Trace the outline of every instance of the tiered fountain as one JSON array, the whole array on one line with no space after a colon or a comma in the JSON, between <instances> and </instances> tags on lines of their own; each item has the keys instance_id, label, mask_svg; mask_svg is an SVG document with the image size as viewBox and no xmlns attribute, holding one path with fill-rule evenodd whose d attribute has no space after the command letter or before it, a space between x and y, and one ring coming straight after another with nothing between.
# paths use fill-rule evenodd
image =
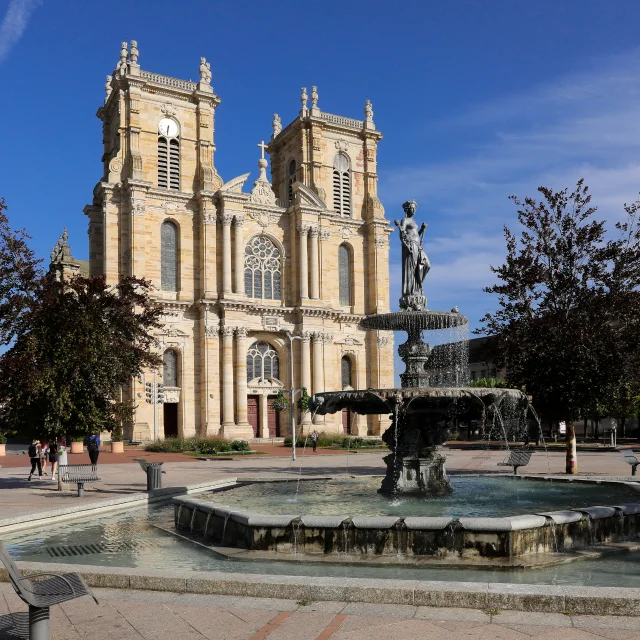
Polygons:
<instances>
[{"instance_id":1,"label":"tiered fountain","mask_svg":"<svg viewBox=\"0 0 640 640\"><path fill-rule=\"evenodd\" d=\"M430 345L423 340L423 332L450 329L467 325L469 320L455 308L450 312L429 311L426 307L427 300L423 294L423 281L430 269L430 263L422 245L426 223L419 227L413 218L417 207L415 200L403 204L405 218L396 221L402 245L402 294L399 312L371 315L361 322L362 329L406 331L409 339L397 349L406 366L399 389L369 389L365 391L345 391L321 393L313 396L309 409L321 415L348 409L360 414L391 413L391 427L381 436L392 452L384 458L388 469L379 491L388 494L414 494L439 495L450 493L452 489L444 467L445 457L437 450L446 441L448 428L455 419L487 418L502 421L500 409L506 407L527 409L527 397L518 390L463 387L468 377L466 341L461 341L443 350L449 355L447 365L436 367Z\"/></svg>"}]
</instances>

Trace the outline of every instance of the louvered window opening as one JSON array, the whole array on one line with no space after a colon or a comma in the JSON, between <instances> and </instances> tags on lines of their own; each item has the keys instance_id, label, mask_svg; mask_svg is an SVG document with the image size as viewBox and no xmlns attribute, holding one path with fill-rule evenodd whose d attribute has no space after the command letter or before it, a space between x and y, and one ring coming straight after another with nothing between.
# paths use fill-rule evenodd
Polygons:
<instances>
[{"instance_id":1,"label":"louvered window opening","mask_svg":"<svg viewBox=\"0 0 640 640\"><path fill-rule=\"evenodd\" d=\"M351 216L351 187L350 162L347 156L343 154L339 154L334 158L333 181L333 201L334 211L342 215Z\"/></svg>"},{"instance_id":2,"label":"louvered window opening","mask_svg":"<svg viewBox=\"0 0 640 640\"><path fill-rule=\"evenodd\" d=\"M279 380L279 360L276 350L268 343L263 341L259 341L253 343L249 348L247 355L247 380L248 382L256 378L267 379L273 378Z\"/></svg>"},{"instance_id":3,"label":"louvered window opening","mask_svg":"<svg viewBox=\"0 0 640 640\"><path fill-rule=\"evenodd\" d=\"M259 236L252 239L245 248L244 270L245 276L245 293L248 297L275 300L281 300L281 261L280 252L272 241L265 237Z\"/></svg>"},{"instance_id":4,"label":"louvered window opening","mask_svg":"<svg viewBox=\"0 0 640 640\"><path fill-rule=\"evenodd\" d=\"M179 140L175 138L168 140L162 136L158 138L158 187L165 188L180 191L180 147Z\"/></svg>"},{"instance_id":5,"label":"louvered window opening","mask_svg":"<svg viewBox=\"0 0 640 640\"><path fill-rule=\"evenodd\" d=\"M288 170L288 177L287 181L288 187L288 197L289 201L293 200L293 185L296 181L296 164L295 160L291 160Z\"/></svg>"},{"instance_id":6,"label":"louvered window opening","mask_svg":"<svg viewBox=\"0 0 640 640\"><path fill-rule=\"evenodd\" d=\"M341 372L342 388L352 387L351 362L348 356L343 356L341 360Z\"/></svg>"},{"instance_id":7,"label":"louvered window opening","mask_svg":"<svg viewBox=\"0 0 640 640\"><path fill-rule=\"evenodd\" d=\"M177 353L173 350L170 349L165 351L163 355L163 385L170 387L178 387L178 360Z\"/></svg>"},{"instance_id":8,"label":"louvered window opening","mask_svg":"<svg viewBox=\"0 0 640 640\"><path fill-rule=\"evenodd\" d=\"M163 291L178 291L178 231L176 225L170 221L166 221L162 224L161 231L161 287Z\"/></svg>"},{"instance_id":9,"label":"louvered window opening","mask_svg":"<svg viewBox=\"0 0 640 640\"><path fill-rule=\"evenodd\" d=\"M346 306L351 305L352 302L351 269L350 250L342 243L339 247L339 300L341 305Z\"/></svg>"}]
</instances>

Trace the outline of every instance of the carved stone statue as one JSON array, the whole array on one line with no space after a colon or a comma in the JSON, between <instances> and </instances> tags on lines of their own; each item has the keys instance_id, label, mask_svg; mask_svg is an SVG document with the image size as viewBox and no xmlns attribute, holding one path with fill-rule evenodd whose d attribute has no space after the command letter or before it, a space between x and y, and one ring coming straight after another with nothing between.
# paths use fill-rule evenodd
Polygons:
<instances>
[{"instance_id":1,"label":"carved stone statue","mask_svg":"<svg viewBox=\"0 0 640 640\"><path fill-rule=\"evenodd\" d=\"M402 297L400 301L400 309L411 310L423 310L426 302L422 289L424 279L431 266L427 256L422 246L423 234L427 227L425 222L419 228L413 217L417 208L417 203L411 199L403 204L405 215L404 219L394 221L400 232L400 237L402 245Z\"/></svg>"},{"instance_id":2,"label":"carved stone statue","mask_svg":"<svg viewBox=\"0 0 640 640\"><path fill-rule=\"evenodd\" d=\"M130 59L133 64L137 64L139 53L137 46L137 41L132 39L131 44L130 55Z\"/></svg>"},{"instance_id":3,"label":"carved stone statue","mask_svg":"<svg viewBox=\"0 0 640 640\"><path fill-rule=\"evenodd\" d=\"M317 105L319 97L316 86L312 86L311 99L312 107L316 109Z\"/></svg>"},{"instance_id":4,"label":"carved stone statue","mask_svg":"<svg viewBox=\"0 0 640 640\"><path fill-rule=\"evenodd\" d=\"M366 121L371 122L373 121L373 112L372 105L370 100L366 100L364 109L365 119Z\"/></svg>"},{"instance_id":5,"label":"carved stone statue","mask_svg":"<svg viewBox=\"0 0 640 640\"><path fill-rule=\"evenodd\" d=\"M300 100L302 105L302 109L305 110L307 109L308 98L306 86L301 89L301 93Z\"/></svg>"},{"instance_id":6,"label":"carved stone statue","mask_svg":"<svg viewBox=\"0 0 640 640\"><path fill-rule=\"evenodd\" d=\"M111 84L112 78L111 74L106 76L105 89L105 95L106 93L105 102L106 102L110 95L112 91Z\"/></svg>"},{"instance_id":7,"label":"carved stone statue","mask_svg":"<svg viewBox=\"0 0 640 640\"><path fill-rule=\"evenodd\" d=\"M273 114L273 119L272 124L273 130L273 134L272 138L275 138L282 130L282 125L280 116L277 114Z\"/></svg>"},{"instance_id":8,"label":"carved stone statue","mask_svg":"<svg viewBox=\"0 0 640 640\"><path fill-rule=\"evenodd\" d=\"M210 63L207 62L205 57L201 57L200 68L199 66L200 81L204 84L210 84L212 76L210 69Z\"/></svg>"}]
</instances>

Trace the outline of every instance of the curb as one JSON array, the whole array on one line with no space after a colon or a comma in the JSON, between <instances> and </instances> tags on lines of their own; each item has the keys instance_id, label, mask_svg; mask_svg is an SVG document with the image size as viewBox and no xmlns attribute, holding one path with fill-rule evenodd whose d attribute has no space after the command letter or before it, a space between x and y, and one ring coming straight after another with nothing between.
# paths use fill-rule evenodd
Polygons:
<instances>
[{"instance_id":1,"label":"curb","mask_svg":"<svg viewBox=\"0 0 640 640\"><path fill-rule=\"evenodd\" d=\"M533 612L599 615L640 616L640 588L566 586L405 580L385 580L350 578L318 578L302 576L241 575L236 573L179 571L143 571L131 569L43 563L19 562L19 567L26 572L50 571L57 573L79 572L90 587L158 591L181 593L287 599L294 600L354 602L377 604L404 604L418 606L510 610ZM8 573L4 569L0 571L0 581L8 582Z\"/></svg>"}]
</instances>

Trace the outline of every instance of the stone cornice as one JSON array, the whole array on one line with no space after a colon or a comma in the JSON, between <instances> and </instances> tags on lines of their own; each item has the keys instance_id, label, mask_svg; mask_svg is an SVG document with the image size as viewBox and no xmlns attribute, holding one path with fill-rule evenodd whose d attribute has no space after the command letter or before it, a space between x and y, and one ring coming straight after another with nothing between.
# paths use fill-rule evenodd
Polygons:
<instances>
[{"instance_id":1,"label":"stone cornice","mask_svg":"<svg viewBox=\"0 0 640 640\"><path fill-rule=\"evenodd\" d=\"M266 315L283 317L286 314L294 311L293 307L274 307L265 305L257 304L248 300L247 301L227 300L222 299L218 300L200 300L197 304L202 308L208 308L209 310L232 311L238 311L252 315L257 315L259 316Z\"/></svg>"}]
</instances>

